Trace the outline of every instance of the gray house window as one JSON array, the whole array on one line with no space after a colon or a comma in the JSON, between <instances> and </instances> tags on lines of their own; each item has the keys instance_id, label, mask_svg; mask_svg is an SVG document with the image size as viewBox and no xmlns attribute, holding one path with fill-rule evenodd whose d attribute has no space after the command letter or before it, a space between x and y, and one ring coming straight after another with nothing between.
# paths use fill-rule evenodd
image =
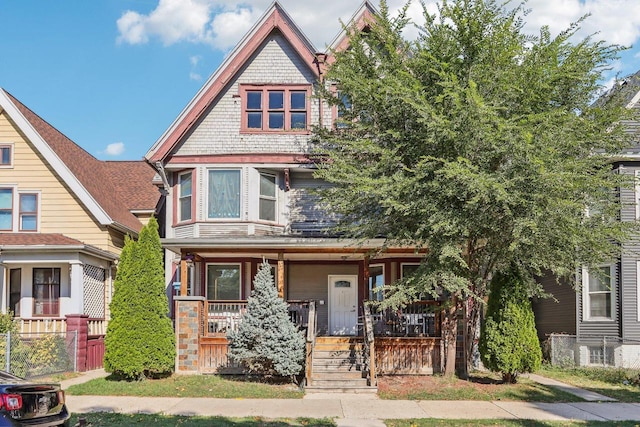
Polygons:
<instances>
[{"instance_id":1,"label":"gray house window","mask_svg":"<svg viewBox=\"0 0 640 427\"><path fill-rule=\"evenodd\" d=\"M597 272L583 271L583 282L585 293L584 304L585 320L609 320L613 319L612 300L612 272L613 270L611 266L604 266L599 268Z\"/></svg>"}]
</instances>

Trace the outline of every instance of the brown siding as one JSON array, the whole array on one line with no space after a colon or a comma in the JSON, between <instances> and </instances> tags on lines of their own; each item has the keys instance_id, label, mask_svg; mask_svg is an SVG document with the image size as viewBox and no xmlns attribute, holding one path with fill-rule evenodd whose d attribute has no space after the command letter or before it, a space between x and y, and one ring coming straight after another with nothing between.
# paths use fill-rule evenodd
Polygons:
<instances>
[{"instance_id":1,"label":"brown siding","mask_svg":"<svg viewBox=\"0 0 640 427\"><path fill-rule=\"evenodd\" d=\"M574 335L576 332L576 292L568 281L563 280L556 284L555 277L548 275L538 280L541 284L546 292L552 294L552 298L534 299L533 306L535 316L538 335L541 340L545 340L550 333L565 333Z\"/></svg>"}]
</instances>

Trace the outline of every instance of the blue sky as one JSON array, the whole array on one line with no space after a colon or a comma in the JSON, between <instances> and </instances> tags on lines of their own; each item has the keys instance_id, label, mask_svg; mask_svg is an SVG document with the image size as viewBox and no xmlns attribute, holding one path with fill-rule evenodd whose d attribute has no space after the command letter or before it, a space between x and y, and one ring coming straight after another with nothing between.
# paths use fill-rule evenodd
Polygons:
<instances>
[{"instance_id":1,"label":"blue sky","mask_svg":"<svg viewBox=\"0 0 640 427\"><path fill-rule=\"evenodd\" d=\"M271 4L271 0L0 0L0 85L47 121L96 157L105 160L139 160L168 127L222 61L223 57ZM612 43L640 46L640 0L529 0L528 6L533 12L526 18L531 31L548 24L552 31L559 31L585 13L593 13L584 26L584 34L598 32L598 37ZM361 4L361 0L325 0L321 1L281 0L283 6L320 51L332 41L341 28L338 18L346 21ZM640 69L640 49L633 47L615 64L609 77L630 75ZM402 6L404 0L387 0L391 9ZM419 2L414 1L411 9L418 16Z\"/></svg>"}]
</instances>

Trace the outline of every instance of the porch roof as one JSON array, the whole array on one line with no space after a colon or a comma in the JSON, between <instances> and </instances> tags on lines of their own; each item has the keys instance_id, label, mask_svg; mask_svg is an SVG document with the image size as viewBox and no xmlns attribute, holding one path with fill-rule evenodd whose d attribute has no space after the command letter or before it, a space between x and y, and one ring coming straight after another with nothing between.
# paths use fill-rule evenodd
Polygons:
<instances>
[{"instance_id":1,"label":"porch roof","mask_svg":"<svg viewBox=\"0 0 640 427\"><path fill-rule=\"evenodd\" d=\"M265 256L279 254L288 255L289 258L314 258L320 255L326 259L361 259L368 255L378 252L393 256L405 256L418 254L415 247L386 247L386 239L371 239L363 241L352 239L326 238L307 238L272 236L252 237L185 238L169 238L161 239L163 247L177 254L186 254L190 253L202 257L214 256L254 255Z\"/></svg>"},{"instance_id":2,"label":"porch roof","mask_svg":"<svg viewBox=\"0 0 640 427\"><path fill-rule=\"evenodd\" d=\"M9 254L23 254L32 257L37 254L56 252L80 252L89 254L105 260L113 261L117 259L117 255L86 244L76 239L57 233L0 233L0 254L5 255L0 258L0 262L8 262L5 256Z\"/></svg>"}]
</instances>

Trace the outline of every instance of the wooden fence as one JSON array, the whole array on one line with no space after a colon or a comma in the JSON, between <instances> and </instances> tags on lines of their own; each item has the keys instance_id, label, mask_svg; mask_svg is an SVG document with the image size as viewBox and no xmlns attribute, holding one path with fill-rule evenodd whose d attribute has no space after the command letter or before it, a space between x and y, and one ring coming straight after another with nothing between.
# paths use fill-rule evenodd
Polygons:
<instances>
[{"instance_id":1,"label":"wooden fence","mask_svg":"<svg viewBox=\"0 0 640 427\"><path fill-rule=\"evenodd\" d=\"M390 338L384 337L375 337L375 362L376 370L379 375L408 374L433 374L441 371L441 338L401 337Z\"/></svg>"}]
</instances>

